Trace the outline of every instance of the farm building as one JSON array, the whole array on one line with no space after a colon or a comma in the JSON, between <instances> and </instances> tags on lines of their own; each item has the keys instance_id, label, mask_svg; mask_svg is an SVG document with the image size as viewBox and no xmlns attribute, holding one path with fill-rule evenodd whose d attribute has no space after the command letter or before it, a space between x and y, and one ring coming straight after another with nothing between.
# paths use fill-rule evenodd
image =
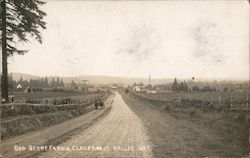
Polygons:
<instances>
[{"instance_id":1,"label":"farm building","mask_svg":"<svg viewBox=\"0 0 250 158\"><path fill-rule=\"evenodd\" d=\"M132 87L132 91L146 93L156 93L156 90L153 88L146 86L140 86L136 85Z\"/></svg>"},{"instance_id":2,"label":"farm building","mask_svg":"<svg viewBox=\"0 0 250 158\"><path fill-rule=\"evenodd\" d=\"M134 86L133 89L133 91L140 92L141 90L142 89L138 86Z\"/></svg>"},{"instance_id":3,"label":"farm building","mask_svg":"<svg viewBox=\"0 0 250 158\"><path fill-rule=\"evenodd\" d=\"M16 88L18 89L22 89L23 88L21 84L18 84Z\"/></svg>"}]
</instances>

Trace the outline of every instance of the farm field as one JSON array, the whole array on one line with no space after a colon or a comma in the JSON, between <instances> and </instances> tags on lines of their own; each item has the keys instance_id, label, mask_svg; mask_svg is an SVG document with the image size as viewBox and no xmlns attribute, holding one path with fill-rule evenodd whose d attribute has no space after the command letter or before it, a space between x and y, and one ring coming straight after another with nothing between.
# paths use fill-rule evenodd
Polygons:
<instances>
[{"instance_id":1,"label":"farm field","mask_svg":"<svg viewBox=\"0 0 250 158\"><path fill-rule=\"evenodd\" d=\"M29 145L36 146L42 146L46 145L51 146L57 146L65 141L70 140L72 136L88 128L100 120L109 113L111 109L111 105L113 97L111 94L105 101L106 108L102 109L95 110L94 106L90 105L87 107L90 111L86 113L80 109L76 110L81 114L79 115L75 115L79 117L73 117L75 113L70 113L73 112L68 110L55 113L42 114L26 116L29 117L33 117L31 120L23 118L22 122L18 124L25 127L29 127L30 129L35 128L36 130L19 135L19 136L2 140L0 144L0 151L3 157L38 157L38 154L43 151L37 150L25 150L17 152L13 152L14 145L20 146L24 146L28 148ZM15 129L11 131L20 132L18 131L23 130L26 128L20 128L11 126L9 127ZM40 127L43 126L43 128Z\"/></svg>"},{"instance_id":2,"label":"farm field","mask_svg":"<svg viewBox=\"0 0 250 158\"><path fill-rule=\"evenodd\" d=\"M84 96L84 92L79 91L63 92L57 92L45 91L43 92L38 92L28 93L18 92L14 92L13 94L15 97L15 102L23 102L25 100L36 100L50 98L54 98L67 97ZM87 96L96 95L96 93L90 93L92 94L87 94Z\"/></svg>"},{"instance_id":3,"label":"farm field","mask_svg":"<svg viewBox=\"0 0 250 158\"><path fill-rule=\"evenodd\" d=\"M102 95L105 100L111 93L100 93L86 94L86 95L78 93L68 93L68 95L65 93L56 93L50 95L45 93L40 93L34 92L36 93L32 93L33 102L35 101L36 105L31 102L27 103L17 103L3 104L0 106L1 112L1 139L7 139L13 137L32 131L36 130L56 124L73 118L89 112L95 109L94 104L95 100ZM48 101L45 105L44 100ZM50 98L43 98L48 97Z\"/></svg>"},{"instance_id":4,"label":"farm field","mask_svg":"<svg viewBox=\"0 0 250 158\"><path fill-rule=\"evenodd\" d=\"M198 106L209 105L219 107L223 107L240 108L249 109L250 107L250 93L248 92L209 92L189 93L182 93L171 92L167 93L158 93L154 94L140 93L134 93L134 95L148 99L157 101L176 102L186 101L187 102L198 102Z\"/></svg>"},{"instance_id":5,"label":"farm field","mask_svg":"<svg viewBox=\"0 0 250 158\"><path fill-rule=\"evenodd\" d=\"M138 93L146 97L161 100L166 100L164 101L179 99L179 98L184 99L194 99L210 101L212 97L213 99L214 100L218 100L220 96L222 102L228 100L230 100L232 95L233 100L236 101L240 101L245 102L247 98L247 96L250 97L250 92L208 92L190 93L184 92L182 93L170 92L168 93L160 93L152 94L142 93Z\"/></svg>"},{"instance_id":6,"label":"farm field","mask_svg":"<svg viewBox=\"0 0 250 158\"><path fill-rule=\"evenodd\" d=\"M123 99L127 104L143 121L144 125L146 128L153 146L153 156L158 157L220 157L224 158L229 157L235 158L248 156L250 147L248 141L250 133L249 132L249 113L238 111L233 112L231 111L212 111L194 107L181 105L182 106L174 105L168 106L170 102L158 102L157 99L162 99L169 100L165 96L177 97L176 94L144 94L122 93ZM150 97L153 101L145 98ZM138 95L142 95L145 97L138 97ZM183 96L186 94L180 94Z\"/></svg>"}]
</instances>

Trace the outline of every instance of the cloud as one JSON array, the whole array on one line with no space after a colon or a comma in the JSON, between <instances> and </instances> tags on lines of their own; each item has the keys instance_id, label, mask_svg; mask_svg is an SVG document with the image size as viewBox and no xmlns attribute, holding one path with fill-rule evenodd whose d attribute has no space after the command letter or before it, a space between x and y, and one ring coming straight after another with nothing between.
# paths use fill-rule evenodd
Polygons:
<instances>
[{"instance_id":1,"label":"cloud","mask_svg":"<svg viewBox=\"0 0 250 158\"><path fill-rule=\"evenodd\" d=\"M249 39L248 35L249 29L249 5L241 2L229 2L223 1L215 2L201 2L197 1L187 2L176 1L172 2L162 1L153 2L145 1L108 2L98 1L85 1L63 2L52 1L47 3L44 7L48 15L46 19L48 23L47 29L43 31L44 43L41 45L33 41L26 47L31 51L23 56L14 56L15 61L9 64L11 71L42 75L78 75L82 74L95 75L107 75L144 77L150 74L155 77L176 77L180 78L193 76L221 78L248 78L248 65Z\"/></svg>"},{"instance_id":2,"label":"cloud","mask_svg":"<svg viewBox=\"0 0 250 158\"><path fill-rule=\"evenodd\" d=\"M225 60L225 55L221 52L223 52L222 48L223 36L222 31L221 31L219 26L214 22L210 22L206 20L199 20L197 24L194 25L192 29L190 29L192 38L194 43L194 48L192 53L193 57L199 60L202 60L206 62L210 62L214 64L223 63Z\"/></svg>"},{"instance_id":3,"label":"cloud","mask_svg":"<svg viewBox=\"0 0 250 158\"><path fill-rule=\"evenodd\" d=\"M127 39L120 40L120 48L117 53L123 53L133 57L134 60L138 62L142 62L149 59L151 57L156 53L156 51L161 43L162 40L156 30L150 27L144 25L142 26L136 26L132 28L129 32L129 35Z\"/></svg>"}]
</instances>

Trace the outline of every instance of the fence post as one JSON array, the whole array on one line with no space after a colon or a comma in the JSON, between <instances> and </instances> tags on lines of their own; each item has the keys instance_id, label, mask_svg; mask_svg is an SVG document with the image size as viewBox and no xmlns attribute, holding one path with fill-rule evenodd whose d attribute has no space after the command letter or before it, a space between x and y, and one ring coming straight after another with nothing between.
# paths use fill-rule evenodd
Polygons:
<instances>
[{"instance_id":1,"label":"fence post","mask_svg":"<svg viewBox=\"0 0 250 158\"><path fill-rule=\"evenodd\" d=\"M211 101L212 106L213 104L213 102L214 98L212 96Z\"/></svg>"},{"instance_id":2,"label":"fence post","mask_svg":"<svg viewBox=\"0 0 250 158\"><path fill-rule=\"evenodd\" d=\"M246 96L246 109L248 110L249 103L248 102L248 93Z\"/></svg>"},{"instance_id":3,"label":"fence post","mask_svg":"<svg viewBox=\"0 0 250 158\"><path fill-rule=\"evenodd\" d=\"M220 106L221 100L221 96L219 96L219 99L218 106Z\"/></svg>"},{"instance_id":4,"label":"fence post","mask_svg":"<svg viewBox=\"0 0 250 158\"><path fill-rule=\"evenodd\" d=\"M230 106L232 109L233 104L232 101L233 103L233 98L231 94L231 99L230 100L231 102Z\"/></svg>"},{"instance_id":5,"label":"fence post","mask_svg":"<svg viewBox=\"0 0 250 158\"><path fill-rule=\"evenodd\" d=\"M202 101L202 109L204 106L204 102L205 98L203 96Z\"/></svg>"}]
</instances>

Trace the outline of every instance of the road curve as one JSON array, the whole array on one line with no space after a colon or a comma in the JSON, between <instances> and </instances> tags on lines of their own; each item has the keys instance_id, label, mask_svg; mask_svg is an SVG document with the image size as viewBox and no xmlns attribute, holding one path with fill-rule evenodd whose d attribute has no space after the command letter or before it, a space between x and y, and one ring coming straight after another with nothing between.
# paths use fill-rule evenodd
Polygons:
<instances>
[{"instance_id":1,"label":"road curve","mask_svg":"<svg viewBox=\"0 0 250 158\"><path fill-rule=\"evenodd\" d=\"M89 157L93 158L94 157L113 157L117 158L122 157L140 157L147 158L152 157L152 154L149 139L147 135L146 130L143 125L140 119L126 104L119 93L115 92L115 96L113 101L112 108L111 112L104 118L89 128L78 134L74 136L69 140L60 145L59 149L52 148L48 151L41 154L40 157L43 158L54 157L52 158L61 157L65 157L69 158L72 157L76 158Z\"/></svg>"}]
</instances>

